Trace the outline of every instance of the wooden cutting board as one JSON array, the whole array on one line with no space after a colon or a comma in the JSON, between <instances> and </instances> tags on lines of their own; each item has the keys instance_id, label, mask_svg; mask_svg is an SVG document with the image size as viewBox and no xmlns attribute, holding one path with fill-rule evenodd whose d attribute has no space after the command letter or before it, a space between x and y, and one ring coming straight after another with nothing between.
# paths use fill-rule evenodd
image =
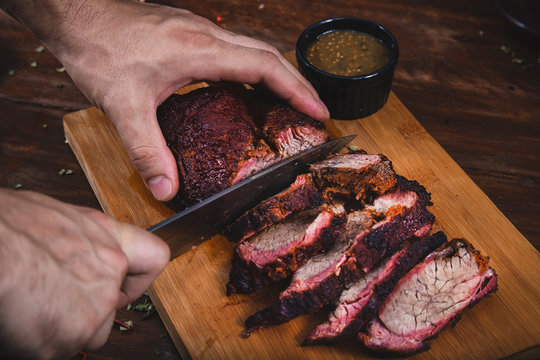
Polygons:
<instances>
[{"instance_id":1,"label":"wooden cutting board","mask_svg":"<svg viewBox=\"0 0 540 360\"><path fill-rule=\"evenodd\" d=\"M372 153L382 153L388 156L399 174L418 181L431 192L434 205L430 209L437 218L435 228L444 230L449 237L464 237L490 259L490 264L498 274L499 290L472 308L465 311L457 325L443 330L437 338L431 341L431 350L413 357L420 359L494 359L504 357L540 343L540 257L538 252L517 230L478 187L425 130L392 92L384 108L370 117L354 121L329 121L326 126L334 137L357 134L353 144ZM325 313L303 316L283 325L259 330L246 339L241 337L244 320L254 312L268 305L277 297L278 289L273 289L250 296L238 295L226 297L225 286L228 279L232 247L225 238L217 236L172 261L150 288L151 298L183 358L224 359L362 359L371 357L353 340L334 346L301 347L299 343L317 324L325 319ZM115 218L146 228L170 216L172 212L164 205L154 200L131 163L114 127L103 113L94 107L65 115L64 124L66 137L81 165L104 211ZM186 92L202 85L192 85L179 91Z\"/></svg>"}]
</instances>

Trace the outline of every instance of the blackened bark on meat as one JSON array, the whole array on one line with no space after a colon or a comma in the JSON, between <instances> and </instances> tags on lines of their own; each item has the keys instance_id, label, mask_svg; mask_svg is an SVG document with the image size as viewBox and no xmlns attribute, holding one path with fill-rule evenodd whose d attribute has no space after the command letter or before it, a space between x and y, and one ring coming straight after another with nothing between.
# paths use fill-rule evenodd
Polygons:
<instances>
[{"instance_id":1,"label":"blackened bark on meat","mask_svg":"<svg viewBox=\"0 0 540 360\"><path fill-rule=\"evenodd\" d=\"M384 193L395 185L396 181L396 175L391 162L384 155L378 154L367 154L363 151L356 151L345 154L336 155L312 165L310 170L313 175L315 183L324 193L330 199L337 197L348 197L353 196L358 200L364 202L368 202L377 196Z\"/></svg>"},{"instance_id":2,"label":"blackened bark on meat","mask_svg":"<svg viewBox=\"0 0 540 360\"><path fill-rule=\"evenodd\" d=\"M278 223L264 230L253 237L238 243L235 247L229 279L227 286L227 295L235 293L250 293L258 290L270 283L279 281L288 277L299 267L315 254L328 250L332 245L346 222L347 216L342 206L337 205L321 211L315 219L298 235L296 229L294 235L287 235L290 227L296 227L298 218L306 216L306 212L313 212L313 210L301 212L283 222ZM273 241L269 248L268 241L264 240L265 244L261 246L256 242L264 237ZM275 238L276 233L280 234Z\"/></svg>"},{"instance_id":3,"label":"blackened bark on meat","mask_svg":"<svg viewBox=\"0 0 540 360\"><path fill-rule=\"evenodd\" d=\"M356 334L367 322L375 317L380 306L393 289L400 278L428 254L446 242L446 236L441 232L421 238L413 238L407 246L394 255L390 259L351 284L347 284L347 289L342 293L339 303L336 308L330 315L329 319L315 328L313 332L304 340L303 345L331 343L339 338Z\"/></svg>"},{"instance_id":4,"label":"blackened bark on meat","mask_svg":"<svg viewBox=\"0 0 540 360\"><path fill-rule=\"evenodd\" d=\"M455 323L459 317L460 312L474 304L489 293L497 290L497 275L488 265L488 259L483 257L471 244L462 239L454 239L427 256L425 260L417 265L400 280L378 311L378 315L363 331L358 333L358 338L369 348L377 351L409 355L429 349L429 344L425 341L436 336L445 326Z\"/></svg>"},{"instance_id":5,"label":"blackened bark on meat","mask_svg":"<svg viewBox=\"0 0 540 360\"><path fill-rule=\"evenodd\" d=\"M317 207L321 205L323 201L322 195L316 188L313 182L310 174L303 174L298 176L293 184L282 192L263 201L253 208L247 211L225 229L223 234L232 242L239 242L272 225L292 214L299 211Z\"/></svg>"}]
</instances>

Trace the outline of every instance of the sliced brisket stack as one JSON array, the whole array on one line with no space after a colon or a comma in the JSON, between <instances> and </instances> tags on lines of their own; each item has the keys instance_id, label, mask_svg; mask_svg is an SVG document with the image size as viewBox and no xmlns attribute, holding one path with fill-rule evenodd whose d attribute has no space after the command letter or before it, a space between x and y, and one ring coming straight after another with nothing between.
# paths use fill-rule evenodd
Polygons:
<instances>
[{"instance_id":1,"label":"sliced brisket stack","mask_svg":"<svg viewBox=\"0 0 540 360\"><path fill-rule=\"evenodd\" d=\"M272 282L275 282L288 277L300 266L306 262L311 256L329 249L334 243L336 237L345 224L347 217L343 206L339 205L325 206L321 209L312 209L299 212L261 231L254 236L239 243L235 246L229 280L227 287L227 294L238 293L249 293L257 290Z\"/></svg>"},{"instance_id":2,"label":"sliced brisket stack","mask_svg":"<svg viewBox=\"0 0 540 360\"><path fill-rule=\"evenodd\" d=\"M346 284L378 265L381 260L397 251L403 242L413 236L425 236L430 230L434 219L425 206L429 204L429 194L417 183L401 179L400 184L388 193L375 200L374 205L363 210L350 215L345 231L341 233L334 247L326 253L312 257L295 272L288 288L281 293L277 302L249 317L246 321L246 335L261 327L284 323L297 316L315 311L336 300L343 290ZM372 220L383 218L373 225ZM367 254L359 253L359 249L364 249Z\"/></svg>"},{"instance_id":3,"label":"sliced brisket stack","mask_svg":"<svg viewBox=\"0 0 540 360\"><path fill-rule=\"evenodd\" d=\"M274 106L275 110L269 109L270 113L254 109L253 92L239 86L235 87L212 86L195 90L183 95L174 94L158 107L157 118L166 141L176 158L181 182L179 196L180 202L184 205L192 205L216 193L225 189L284 158L313 146L325 143L329 135L321 123L298 113L283 102L275 101L279 106Z\"/></svg>"},{"instance_id":4,"label":"sliced brisket stack","mask_svg":"<svg viewBox=\"0 0 540 360\"><path fill-rule=\"evenodd\" d=\"M448 324L458 319L458 314L467 307L471 306L487 294L497 289L497 277L493 269L488 266L488 259L484 258L471 244L462 239L454 239L429 255L424 261L416 266L401 279L379 310L377 318L371 322L365 331L359 333L358 337L367 347L378 351L411 354L426 350L430 347L425 341L435 336Z\"/></svg>"},{"instance_id":5,"label":"sliced brisket stack","mask_svg":"<svg viewBox=\"0 0 540 360\"><path fill-rule=\"evenodd\" d=\"M393 289L398 280L415 265L432 251L436 249L446 241L446 237L441 231L433 235L413 240L402 249L384 261L377 267L347 285L345 290L341 294L338 304L327 321L319 325L304 341L304 345L323 343L330 343L339 338L350 335L355 335L367 322L375 317L378 309L387 296Z\"/></svg>"}]
</instances>

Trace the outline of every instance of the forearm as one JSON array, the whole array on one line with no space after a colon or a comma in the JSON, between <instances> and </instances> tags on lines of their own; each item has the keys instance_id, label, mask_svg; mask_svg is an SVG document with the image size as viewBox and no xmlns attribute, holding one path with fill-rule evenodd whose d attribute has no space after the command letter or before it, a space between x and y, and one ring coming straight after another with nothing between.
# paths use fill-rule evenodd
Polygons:
<instances>
[{"instance_id":1,"label":"forearm","mask_svg":"<svg viewBox=\"0 0 540 360\"><path fill-rule=\"evenodd\" d=\"M72 35L84 32L98 18L100 13L106 11L107 7L116 2L112 0L0 0L0 8L10 15L23 25L38 38L58 57L60 52L68 47L77 46L77 38Z\"/></svg>"}]
</instances>

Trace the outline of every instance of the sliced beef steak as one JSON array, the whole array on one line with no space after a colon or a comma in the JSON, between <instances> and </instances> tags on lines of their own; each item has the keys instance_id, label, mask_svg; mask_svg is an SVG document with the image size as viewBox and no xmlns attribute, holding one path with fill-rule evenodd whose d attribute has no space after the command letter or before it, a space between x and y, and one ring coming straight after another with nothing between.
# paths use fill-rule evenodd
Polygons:
<instances>
[{"instance_id":1,"label":"sliced beef steak","mask_svg":"<svg viewBox=\"0 0 540 360\"><path fill-rule=\"evenodd\" d=\"M350 216L346 228L353 218L369 219L369 222L360 220L360 224L370 224L366 227L354 225L354 231L347 231L339 237L336 246L329 252L312 258L296 271L288 288L281 293L277 302L249 317L246 321L246 334L264 326L280 324L288 321L297 316L315 311L332 302L336 301L346 284L378 265L381 260L397 251L403 242L413 236L425 236L430 231L434 218L425 208L429 201L429 194L417 183L403 180L401 185L376 200L373 206ZM371 226L373 217L384 219ZM368 255L359 253L359 248L364 248Z\"/></svg>"},{"instance_id":2,"label":"sliced beef steak","mask_svg":"<svg viewBox=\"0 0 540 360\"><path fill-rule=\"evenodd\" d=\"M284 220L269 227L252 237L239 243L235 247L227 290L227 294L238 293L249 293L257 290L269 283L283 279L289 276L312 256L331 247L346 221L347 216L342 205L328 206L323 209L313 209L300 212Z\"/></svg>"},{"instance_id":3,"label":"sliced beef steak","mask_svg":"<svg viewBox=\"0 0 540 360\"><path fill-rule=\"evenodd\" d=\"M323 201L322 195L316 188L313 182L310 174L303 174L298 176L294 183L282 192L263 201L253 208L246 212L225 229L224 234L230 241L235 242L241 241L253 235L257 232L284 219L293 213L311 208L315 208L321 205Z\"/></svg>"},{"instance_id":4,"label":"sliced beef steak","mask_svg":"<svg viewBox=\"0 0 540 360\"><path fill-rule=\"evenodd\" d=\"M379 265L379 266L365 274L346 286L346 288L341 295L337 307L330 315L328 320L316 327L312 333L304 340L304 345L333 342L336 338L356 334L367 322L375 317L379 307L393 289L398 280L415 265L426 256L445 242L447 238L441 231L433 235L422 238L415 239L404 248Z\"/></svg>"},{"instance_id":5,"label":"sliced beef steak","mask_svg":"<svg viewBox=\"0 0 540 360\"><path fill-rule=\"evenodd\" d=\"M358 200L368 200L389 190L396 182L396 176L391 163L384 155L373 154L366 154L363 152L354 152L341 155L336 155L320 162L313 164L310 169L314 177L314 181L319 188L324 190L325 194L331 198L335 196L353 196Z\"/></svg>"},{"instance_id":6,"label":"sliced beef steak","mask_svg":"<svg viewBox=\"0 0 540 360\"><path fill-rule=\"evenodd\" d=\"M454 239L429 255L424 261L416 266L401 279L379 310L377 318L371 322L365 331L358 334L358 338L369 348L380 351L410 354L426 350L430 347L425 341L437 335L445 326L453 321L461 311L477 302L485 295L497 289L497 277L493 269L488 266L488 261L464 239Z\"/></svg>"}]
</instances>

